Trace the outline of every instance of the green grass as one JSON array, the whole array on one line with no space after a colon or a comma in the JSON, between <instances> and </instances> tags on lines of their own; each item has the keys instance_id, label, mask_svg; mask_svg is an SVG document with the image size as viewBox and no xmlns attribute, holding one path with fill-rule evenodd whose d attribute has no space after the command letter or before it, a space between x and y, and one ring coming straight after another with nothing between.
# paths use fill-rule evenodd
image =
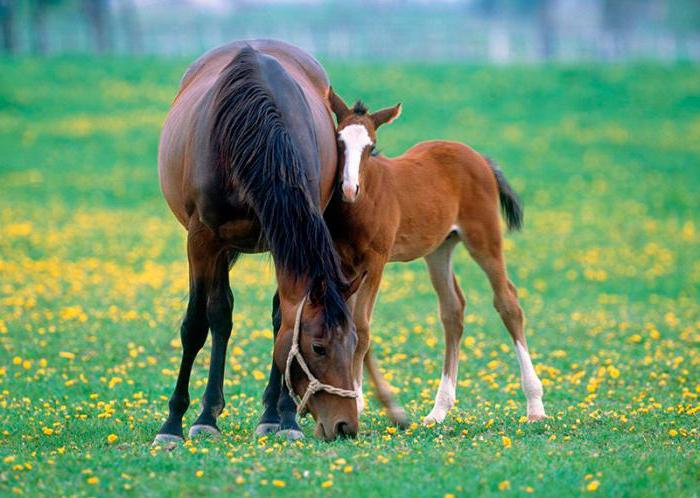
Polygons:
<instances>
[{"instance_id":1,"label":"green grass","mask_svg":"<svg viewBox=\"0 0 700 498\"><path fill-rule=\"evenodd\" d=\"M187 274L183 232L161 198L155 169L158 134L186 61L55 59L0 60L0 442L0 494L51 495L316 495L373 496L520 495L697 496L700 485L698 417L700 413L700 260L700 69L691 66L569 67L382 66L326 64L335 87L348 101L361 96L372 108L404 102L403 116L380 132L379 145L390 156L425 138L461 139L498 160L526 204L525 231L507 237L508 267L521 293L533 358L544 384L549 421L530 425L521 422L525 409L513 348L492 307L486 279L461 248L455 264L468 301L457 405L442 426L393 433L370 390L358 440L324 443L313 439L310 420L303 422L308 438L299 444L253 438L271 347L270 300L274 288L272 266L267 257L244 257L231 274L236 303L226 380L227 409L220 423L225 435L219 441L194 441L171 453L151 449L150 443L165 415L179 357L178 325L185 308ZM429 412L441 370L442 340L434 297L422 262L389 266L372 327L376 353L409 413L417 423ZM185 423L193 422L206 377L207 349L197 361L191 389L194 402Z\"/></svg>"}]
</instances>

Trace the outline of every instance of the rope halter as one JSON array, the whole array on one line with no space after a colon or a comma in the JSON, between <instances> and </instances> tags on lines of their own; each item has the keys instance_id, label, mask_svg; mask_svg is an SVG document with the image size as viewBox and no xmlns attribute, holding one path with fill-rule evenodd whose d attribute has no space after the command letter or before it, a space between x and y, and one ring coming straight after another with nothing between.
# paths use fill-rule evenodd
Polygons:
<instances>
[{"instance_id":1,"label":"rope halter","mask_svg":"<svg viewBox=\"0 0 700 498\"><path fill-rule=\"evenodd\" d=\"M357 391L343 389L322 383L314 376L308 367L300 351L299 346L302 311L307 298L305 295L298 307L296 314L290 351L286 361L285 378L285 382L291 397L296 403L298 413L302 416L307 415L306 407L309 400L312 395L320 391L324 391L328 393L343 397L352 398L358 398ZM309 384L301 399L294 391L291 380L291 368L292 364L295 359L307 377Z\"/></svg>"}]
</instances>

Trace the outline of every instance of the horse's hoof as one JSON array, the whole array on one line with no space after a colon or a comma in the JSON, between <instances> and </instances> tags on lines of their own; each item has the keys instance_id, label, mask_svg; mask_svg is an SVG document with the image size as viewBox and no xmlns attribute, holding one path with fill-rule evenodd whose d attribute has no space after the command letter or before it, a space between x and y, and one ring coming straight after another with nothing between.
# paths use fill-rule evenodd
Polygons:
<instances>
[{"instance_id":1,"label":"horse's hoof","mask_svg":"<svg viewBox=\"0 0 700 498\"><path fill-rule=\"evenodd\" d=\"M276 435L280 437L284 437L289 441L294 441L302 439L305 437L302 431L294 429L286 429L277 431Z\"/></svg>"},{"instance_id":2,"label":"horse's hoof","mask_svg":"<svg viewBox=\"0 0 700 498\"><path fill-rule=\"evenodd\" d=\"M178 435L168 434L163 433L161 434L157 434L153 441L152 446L162 446L166 448L171 449L177 445L184 442L184 438Z\"/></svg>"},{"instance_id":3,"label":"horse's hoof","mask_svg":"<svg viewBox=\"0 0 700 498\"><path fill-rule=\"evenodd\" d=\"M255 433L256 437L263 437L268 435L277 433L279 431L280 425L279 423L259 423L255 429Z\"/></svg>"},{"instance_id":4,"label":"horse's hoof","mask_svg":"<svg viewBox=\"0 0 700 498\"><path fill-rule=\"evenodd\" d=\"M197 424L190 427L189 433L189 437L192 438L202 435L212 437L218 437L222 434L217 428L209 425Z\"/></svg>"}]
</instances>

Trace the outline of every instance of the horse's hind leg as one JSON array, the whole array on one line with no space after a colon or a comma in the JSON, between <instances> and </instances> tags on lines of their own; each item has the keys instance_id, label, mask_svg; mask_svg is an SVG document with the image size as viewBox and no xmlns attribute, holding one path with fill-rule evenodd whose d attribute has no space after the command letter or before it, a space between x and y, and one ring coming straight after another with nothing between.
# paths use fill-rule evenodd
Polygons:
<instances>
[{"instance_id":1,"label":"horse's hind leg","mask_svg":"<svg viewBox=\"0 0 700 498\"><path fill-rule=\"evenodd\" d=\"M546 417L542 400L543 394L542 384L535 371L529 354L524 332L524 316L518 301L517 290L508 277L502 250L502 239L497 211L493 211L495 215L487 220L475 220L464 224L462 236L471 255L487 275L494 293L494 305L510 334L513 341L520 369L522 388L527 400L527 413L529 421L537 421Z\"/></svg>"},{"instance_id":2,"label":"horse's hind leg","mask_svg":"<svg viewBox=\"0 0 700 498\"><path fill-rule=\"evenodd\" d=\"M435 398L434 406L430 413L424 418L423 422L426 426L435 423L441 423L454 404L456 397L456 389L458 370L460 340L463 332L463 318L465 306L465 300L456 280L452 267L451 259L453 250L459 239L455 234L451 234L437 250L425 257L429 270L431 282L438 296L440 317L445 335L445 348L442 375L439 388Z\"/></svg>"},{"instance_id":3,"label":"horse's hind leg","mask_svg":"<svg viewBox=\"0 0 700 498\"><path fill-rule=\"evenodd\" d=\"M183 416L190 404L189 389L189 384L192 367L196 357L206 341L209 326L206 314L207 289L206 282L206 260L200 252L202 245L198 239L199 233L195 230L191 230L188 234L188 250L190 290L188 307L182 323L180 333L182 345L182 357L175 388L169 402L169 416L157 434L155 442L181 441L183 439L182 422Z\"/></svg>"},{"instance_id":4,"label":"horse's hind leg","mask_svg":"<svg viewBox=\"0 0 700 498\"><path fill-rule=\"evenodd\" d=\"M206 311L212 334L212 344L209 374L206 388L202 400L202 411L190 430L190 438L200 433L215 435L221 434L215 422L217 418L221 413L225 405L223 390L223 385L227 345L231 334L232 325L233 297L229 283L229 269L238 257L237 253L214 247L210 260L212 271L209 285Z\"/></svg>"}]
</instances>

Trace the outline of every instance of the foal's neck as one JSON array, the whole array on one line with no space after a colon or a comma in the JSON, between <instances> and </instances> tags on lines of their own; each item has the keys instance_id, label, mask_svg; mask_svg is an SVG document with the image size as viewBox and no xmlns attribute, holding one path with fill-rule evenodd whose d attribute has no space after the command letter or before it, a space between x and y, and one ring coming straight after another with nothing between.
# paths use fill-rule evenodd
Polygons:
<instances>
[{"instance_id":1,"label":"foal's neck","mask_svg":"<svg viewBox=\"0 0 700 498\"><path fill-rule=\"evenodd\" d=\"M382 197L380 196L390 194L389 189L387 172L385 163L390 160L382 156L370 156L364 166L364 173L362 177L361 193L356 204L359 209L365 208L376 209Z\"/></svg>"}]
</instances>

